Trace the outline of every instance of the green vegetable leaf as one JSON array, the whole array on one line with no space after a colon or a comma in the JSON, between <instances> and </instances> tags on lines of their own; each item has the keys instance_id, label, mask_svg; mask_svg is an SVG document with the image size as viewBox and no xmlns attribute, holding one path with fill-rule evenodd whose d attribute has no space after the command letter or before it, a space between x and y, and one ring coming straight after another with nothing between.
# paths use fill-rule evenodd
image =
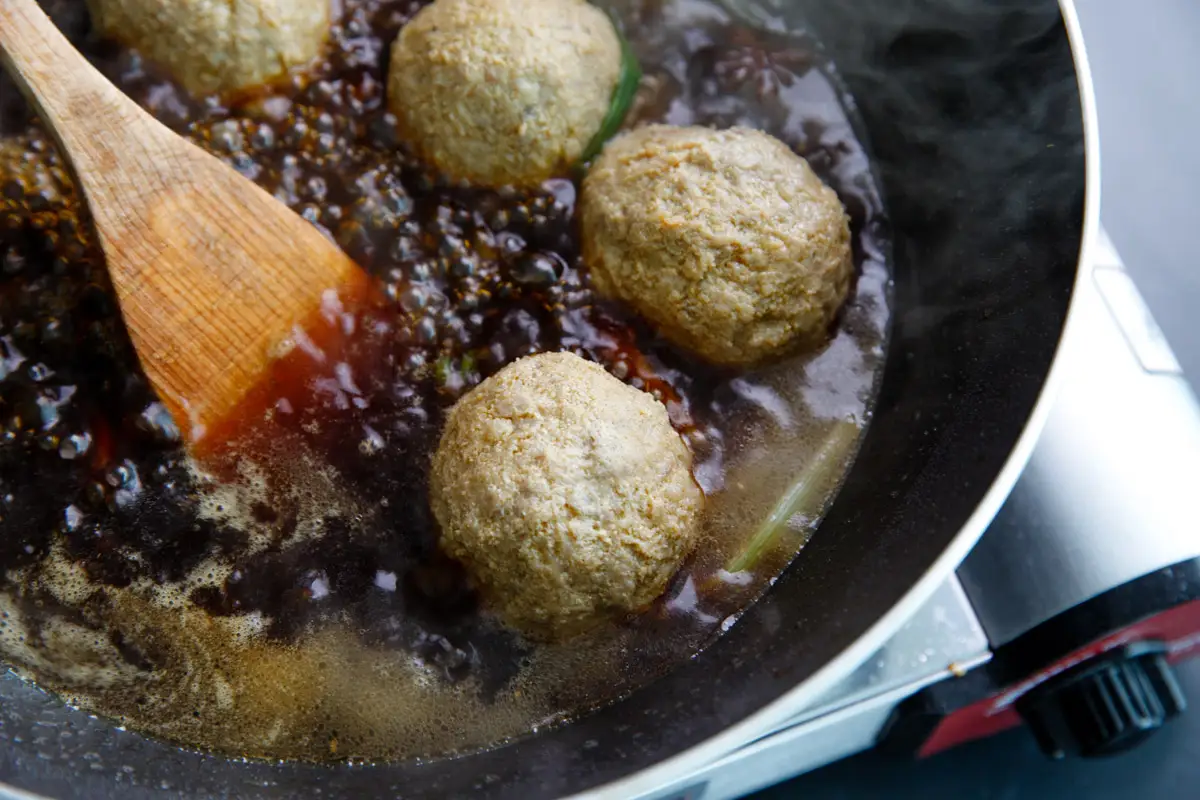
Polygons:
<instances>
[{"instance_id":1,"label":"green vegetable leaf","mask_svg":"<svg viewBox=\"0 0 1200 800\"><path fill-rule=\"evenodd\" d=\"M631 46L614 22L614 27L621 44L621 64L617 82L613 92L608 111L600 127L585 149L579 161L580 165L588 162L600 152L606 142L619 130L636 94L642 75L640 66Z\"/></svg>"}]
</instances>

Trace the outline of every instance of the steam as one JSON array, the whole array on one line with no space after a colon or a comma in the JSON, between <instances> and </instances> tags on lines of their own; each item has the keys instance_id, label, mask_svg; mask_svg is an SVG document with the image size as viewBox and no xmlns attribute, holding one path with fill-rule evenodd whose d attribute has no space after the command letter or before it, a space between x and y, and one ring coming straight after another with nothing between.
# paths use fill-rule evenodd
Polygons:
<instances>
[{"instance_id":1,"label":"steam","mask_svg":"<svg viewBox=\"0 0 1200 800\"><path fill-rule=\"evenodd\" d=\"M920 199L919 207L889 202L896 224L947 225L972 209L976 190L994 204L996 185L1007 186L1001 207L979 207L988 224L981 231L980 251L1003 245L1019 250L1032 245L1026 238L995 239L1000 231L1017 229L1028 219L1030 209L1050 198L1070 197L1079 182L1079 172L1071 168L1082 158L1081 116L1075 71L1066 48L1058 3L1021 0L857 0L850 2L810 0L722 0L731 15L763 28L807 32L823 45L856 102L892 201L902 183L905 196ZM990 294L998 287L968 287L960 302ZM1047 169L1047 150L1057 150L1062 169Z\"/></svg>"}]
</instances>

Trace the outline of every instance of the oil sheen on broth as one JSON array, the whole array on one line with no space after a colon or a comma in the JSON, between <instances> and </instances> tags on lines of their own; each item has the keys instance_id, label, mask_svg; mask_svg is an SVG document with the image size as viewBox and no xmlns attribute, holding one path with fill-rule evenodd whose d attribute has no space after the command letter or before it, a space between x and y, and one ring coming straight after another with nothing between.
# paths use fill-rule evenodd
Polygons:
<instances>
[{"instance_id":1,"label":"oil sheen on broth","mask_svg":"<svg viewBox=\"0 0 1200 800\"><path fill-rule=\"evenodd\" d=\"M180 745L240 756L318 760L391 760L479 749L610 702L685 660L726 629L793 557L816 522L815 510L793 516L777 545L744 574L723 571L839 422L866 422L887 326L887 279L880 198L830 72L810 38L749 30L717 5L695 0L631 1L614 5L646 73L626 127L650 121L761 128L792 145L839 194L851 215L857 286L826 346L771 368L740 374L713 370L673 349L624 310L596 300L579 260L573 219L576 184L564 177L528 194L449 186L399 149L383 96L386 45L419 6L418 2L346 1L327 55L310 80L234 101L190 97L134 54L93 40L82 2L47 3L62 28L120 87L169 125L229 162L332 236L380 282L383 300L353 313L356 334L313 384L317 402L288 412L289 425L266 422L251 451L199 466L185 455L178 431L141 376L77 195L49 138L7 83L0 95L0 659L70 702ZM570 349L667 402L672 422L696 452L695 476L708 496L704 540L657 604L635 618L560 644L530 644L488 619L459 566L438 555L425 478L444 413L462 393L518 356ZM848 449L822 490L829 496L853 451Z\"/></svg>"}]
</instances>

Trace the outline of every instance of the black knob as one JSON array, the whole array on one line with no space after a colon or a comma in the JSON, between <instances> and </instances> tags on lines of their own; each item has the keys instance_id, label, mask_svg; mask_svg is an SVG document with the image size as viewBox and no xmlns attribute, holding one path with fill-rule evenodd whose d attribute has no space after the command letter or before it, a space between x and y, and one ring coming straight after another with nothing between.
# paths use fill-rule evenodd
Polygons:
<instances>
[{"instance_id":1,"label":"black knob","mask_svg":"<svg viewBox=\"0 0 1200 800\"><path fill-rule=\"evenodd\" d=\"M1125 751L1147 739L1168 720L1186 708L1186 701L1165 656L1165 647L1155 644L1141 643L1127 646L1085 662L1035 688L1017 701L1017 709L1031 728L1042 750L1053 759L1075 754L1085 757L1103 756Z\"/></svg>"}]
</instances>

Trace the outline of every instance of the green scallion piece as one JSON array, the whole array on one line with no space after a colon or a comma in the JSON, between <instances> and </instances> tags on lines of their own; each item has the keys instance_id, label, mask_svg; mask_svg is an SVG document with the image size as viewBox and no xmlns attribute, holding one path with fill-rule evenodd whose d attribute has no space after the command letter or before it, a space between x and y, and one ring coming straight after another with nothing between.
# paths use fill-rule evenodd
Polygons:
<instances>
[{"instance_id":1,"label":"green scallion piece","mask_svg":"<svg viewBox=\"0 0 1200 800\"><path fill-rule=\"evenodd\" d=\"M636 94L642 75L641 68L629 42L613 22L621 45L621 64L617 83L614 89L608 111L599 129L590 141L579 161L580 165L588 162L600 152L604 145L620 128Z\"/></svg>"},{"instance_id":2,"label":"green scallion piece","mask_svg":"<svg viewBox=\"0 0 1200 800\"><path fill-rule=\"evenodd\" d=\"M785 495L775 506L750 539L743 551L728 563L726 570L731 573L741 572L753 568L764 554L774 545L787 523L796 513L805 512L811 515L819 510L813 506L820 502L834 472L843 464L846 453L856 440L859 430L858 426L849 420L842 420L834 424L820 448Z\"/></svg>"}]
</instances>

